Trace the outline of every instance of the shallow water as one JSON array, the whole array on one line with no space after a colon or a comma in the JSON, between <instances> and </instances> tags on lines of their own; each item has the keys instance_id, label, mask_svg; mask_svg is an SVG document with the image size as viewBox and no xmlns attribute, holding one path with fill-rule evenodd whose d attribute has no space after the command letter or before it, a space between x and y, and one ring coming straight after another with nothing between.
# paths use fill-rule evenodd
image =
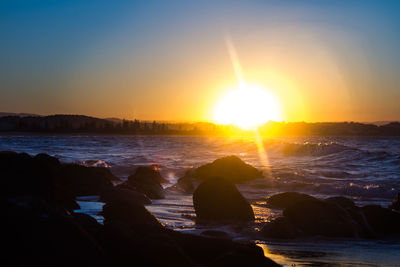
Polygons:
<instances>
[{"instance_id":1,"label":"shallow water","mask_svg":"<svg viewBox=\"0 0 400 267\"><path fill-rule=\"evenodd\" d=\"M359 206L372 203L387 206L400 189L400 137L312 137L268 138L263 140L262 149L250 138L158 136L78 136L59 135L55 136L11 135L1 135L0 140L0 150L10 150L32 154L45 153L58 157L62 162L74 162L90 166L101 166L109 168L117 176L124 179L139 165L157 165L164 177L170 181L169 187L189 168L198 166L225 155L236 155L264 172L265 178L239 185L239 189L252 204L256 217L256 222L249 225L213 226L204 226L195 224L192 196L169 190L165 200L156 200L147 208L168 227L181 231L199 233L210 228L225 231L235 240L258 240L267 255L281 263L302 265L334 262L341 266L361 264L396 266L400 261L400 247L399 243L343 240L336 241L328 240L299 240L291 242L285 242L274 240L259 240L256 233L263 223L279 215L279 211L270 210L265 207L265 197L278 192L293 191L304 192L319 197L327 197L341 195L354 199ZM78 200L83 212L93 215L101 222L102 218L97 214L102 204L90 198Z\"/></svg>"}]
</instances>

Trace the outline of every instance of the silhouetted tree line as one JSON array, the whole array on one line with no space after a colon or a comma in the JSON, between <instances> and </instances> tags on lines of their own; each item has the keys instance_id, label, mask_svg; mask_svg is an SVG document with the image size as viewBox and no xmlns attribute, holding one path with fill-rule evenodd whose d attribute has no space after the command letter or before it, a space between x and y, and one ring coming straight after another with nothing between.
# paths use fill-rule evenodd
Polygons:
<instances>
[{"instance_id":1,"label":"silhouetted tree line","mask_svg":"<svg viewBox=\"0 0 400 267\"><path fill-rule=\"evenodd\" d=\"M153 122L134 120L111 120L95 118L81 115L53 115L51 116L29 116L25 117L13 116L8 116L0 117L0 131L5 132L27 132L50 133L93 133L116 134L151 135L176 135L174 134L189 135L204 134L204 132L195 125L187 123L175 124L152 121Z\"/></svg>"},{"instance_id":2,"label":"silhouetted tree line","mask_svg":"<svg viewBox=\"0 0 400 267\"><path fill-rule=\"evenodd\" d=\"M0 132L27 132L50 133L88 133L111 134L150 135L207 135L246 134L250 132L239 129L231 125L227 126L217 125L210 123L169 123L152 121L126 120L114 120L102 119L80 115L54 115L50 116L29 116L25 117L13 116L8 116L0 117ZM268 122L258 128L260 135L287 136L400 136L400 122L394 122L379 126L372 124L358 123L354 122L316 123L294 122L287 123L283 122Z\"/></svg>"},{"instance_id":3,"label":"silhouetted tree line","mask_svg":"<svg viewBox=\"0 0 400 267\"><path fill-rule=\"evenodd\" d=\"M269 135L284 136L400 136L400 122L395 122L389 123L385 125L379 126L371 124L352 122L327 122L313 123L299 122L285 123L269 122L259 128L260 133Z\"/></svg>"}]
</instances>

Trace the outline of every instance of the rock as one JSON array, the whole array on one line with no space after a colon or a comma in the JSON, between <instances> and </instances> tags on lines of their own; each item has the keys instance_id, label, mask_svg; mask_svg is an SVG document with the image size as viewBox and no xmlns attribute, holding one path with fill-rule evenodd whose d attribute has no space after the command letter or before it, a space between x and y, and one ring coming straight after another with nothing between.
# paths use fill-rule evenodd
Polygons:
<instances>
[{"instance_id":1,"label":"rock","mask_svg":"<svg viewBox=\"0 0 400 267\"><path fill-rule=\"evenodd\" d=\"M75 198L71 193L60 190L59 189L53 198L53 200L55 204L64 208L69 211L73 211L79 209L80 209L80 205L77 202Z\"/></svg>"},{"instance_id":2,"label":"rock","mask_svg":"<svg viewBox=\"0 0 400 267\"><path fill-rule=\"evenodd\" d=\"M279 217L266 224L261 231L262 235L266 237L273 238L280 238L284 239L291 238L295 238L301 235L301 234L296 228L287 218L283 217Z\"/></svg>"},{"instance_id":3,"label":"rock","mask_svg":"<svg viewBox=\"0 0 400 267\"><path fill-rule=\"evenodd\" d=\"M193 193L195 189L194 180L193 182L194 177L195 169L190 169L186 171L183 177L179 178L177 182L177 188L182 190L183 192L192 193Z\"/></svg>"},{"instance_id":4,"label":"rock","mask_svg":"<svg viewBox=\"0 0 400 267\"><path fill-rule=\"evenodd\" d=\"M160 182L162 178L158 171L156 171L149 167L138 167L133 174L128 177L127 184L131 187L137 191L142 193L152 199L161 199L165 198L165 192Z\"/></svg>"},{"instance_id":5,"label":"rock","mask_svg":"<svg viewBox=\"0 0 400 267\"><path fill-rule=\"evenodd\" d=\"M116 201L114 202L108 203L103 206L102 214L105 220L104 223L106 224L110 222L117 221L123 222L133 229L133 230L144 231L144 229L150 229L159 230L163 228L162 224L142 205L137 203L131 202Z\"/></svg>"},{"instance_id":6,"label":"rock","mask_svg":"<svg viewBox=\"0 0 400 267\"><path fill-rule=\"evenodd\" d=\"M198 220L237 221L249 221L254 220L254 214L252 208L246 199L240 193L232 182L220 177L211 177L199 185L193 195L193 201L194 207Z\"/></svg>"},{"instance_id":7,"label":"rock","mask_svg":"<svg viewBox=\"0 0 400 267\"><path fill-rule=\"evenodd\" d=\"M144 179L151 179L156 181L161 184L162 183L168 183L170 182L163 177L162 176L158 170L158 167L154 165L150 166L140 166L135 169L134 175L142 177Z\"/></svg>"},{"instance_id":8,"label":"rock","mask_svg":"<svg viewBox=\"0 0 400 267\"><path fill-rule=\"evenodd\" d=\"M283 208L283 217L266 224L261 232L264 236L276 238L292 238L302 236L313 236L317 235L329 237L361 237L365 238L390 237L400 236L400 213L375 205L370 205L360 208L356 206L352 200L344 197L332 197L324 200L320 200L310 196L293 192L288 192L275 195L268 199L268 205L279 208Z\"/></svg>"},{"instance_id":9,"label":"rock","mask_svg":"<svg viewBox=\"0 0 400 267\"><path fill-rule=\"evenodd\" d=\"M361 208L363 214L370 228L377 237L384 236L388 236L393 237L393 235L400 235L400 213L391 210L386 208L384 208L378 205L368 205Z\"/></svg>"},{"instance_id":10,"label":"rock","mask_svg":"<svg viewBox=\"0 0 400 267\"><path fill-rule=\"evenodd\" d=\"M179 188L186 192L191 192L195 189L196 181L203 181L211 177L216 177L214 176L222 177L236 184L263 177L262 172L258 170L250 165L245 163L241 159L236 156L228 156L216 160L211 163L206 164L199 167L195 169L188 170L183 177L179 178L177 184Z\"/></svg>"},{"instance_id":11,"label":"rock","mask_svg":"<svg viewBox=\"0 0 400 267\"><path fill-rule=\"evenodd\" d=\"M97 195L106 190L111 190L113 186L111 181L117 179L109 170L104 168L86 167L75 164L61 164L57 158L44 154L39 154L33 157L25 153L3 152L0 155L0 169L2 172L2 176L8 179L1 179L1 189L6 191L3 195L11 197L27 195L31 195L40 196L46 199L49 203L52 202L56 205L61 206L71 211L80 207L75 200L75 196L88 195Z\"/></svg>"},{"instance_id":12,"label":"rock","mask_svg":"<svg viewBox=\"0 0 400 267\"><path fill-rule=\"evenodd\" d=\"M294 204L303 203L307 203L315 201L319 201L317 199L313 197L308 195L295 192L287 192L283 193L275 194L267 199L267 206L273 208L280 209L284 209Z\"/></svg>"},{"instance_id":13,"label":"rock","mask_svg":"<svg viewBox=\"0 0 400 267\"><path fill-rule=\"evenodd\" d=\"M66 214L50 208L44 201L40 202L35 200L35 202L25 206L16 206L12 204L8 204L7 209L6 226L3 226L6 231L2 233L2 239L7 245L3 250L3 263L8 263L13 266L67 266L82 265L106 266L106 259L103 251L91 235L87 232L69 216Z\"/></svg>"},{"instance_id":14,"label":"rock","mask_svg":"<svg viewBox=\"0 0 400 267\"><path fill-rule=\"evenodd\" d=\"M210 177L219 176L224 178L234 183L238 183L251 180L262 177L262 172L258 170L250 165L245 163L241 159L236 156L228 156L216 160L211 163L203 165L197 168L194 173L194 178L201 180L205 180Z\"/></svg>"},{"instance_id":15,"label":"rock","mask_svg":"<svg viewBox=\"0 0 400 267\"><path fill-rule=\"evenodd\" d=\"M361 228L359 224L357 224L346 210L335 204L313 198L305 198L301 201L292 203L284 209L283 214L288 221L298 229L307 235L312 235L310 236L318 235L330 237L356 237L360 236Z\"/></svg>"},{"instance_id":16,"label":"rock","mask_svg":"<svg viewBox=\"0 0 400 267\"><path fill-rule=\"evenodd\" d=\"M189 256L200 266L279 266L276 263L265 257L262 249L253 243L241 243L232 241L228 239L211 238L200 236L179 233L172 230L169 234L185 252ZM234 262L235 258L239 262Z\"/></svg>"},{"instance_id":17,"label":"rock","mask_svg":"<svg viewBox=\"0 0 400 267\"><path fill-rule=\"evenodd\" d=\"M201 235L211 237L218 238L231 239L231 237L226 232L215 230L206 230L202 232L201 231Z\"/></svg>"},{"instance_id":18,"label":"rock","mask_svg":"<svg viewBox=\"0 0 400 267\"><path fill-rule=\"evenodd\" d=\"M394 210L400 211L400 191L393 200L392 204L388 207Z\"/></svg>"},{"instance_id":19,"label":"rock","mask_svg":"<svg viewBox=\"0 0 400 267\"><path fill-rule=\"evenodd\" d=\"M6 208L5 225L2 229L2 239L6 244L2 261L5 265L20 266L36 265L43 266L125 266L144 263L151 266L204 266L212 264L232 264L233 262L248 263L255 266L262 263L266 266L272 262L264 257L261 249L253 244L240 244L227 239L209 238L191 235L184 235L164 227L144 206L149 200L140 193L132 191L129 185L125 188L114 188L112 184L113 179L108 170L97 171L99 168L89 168L73 164L62 164L55 158L42 154L32 157L27 154L20 154L8 152L0 152L0 169L4 178L3 197ZM103 207L104 225L99 224L95 219L86 214L66 211L65 206L75 206L74 196L98 194L107 202ZM15 178L11 183L9 178Z\"/></svg>"},{"instance_id":20,"label":"rock","mask_svg":"<svg viewBox=\"0 0 400 267\"><path fill-rule=\"evenodd\" d=\"M149 262L149 266L198 266L185 252L182 247L178 245L176 241L167 234L148 234L150 235L142 236L139 240L140 247L139 251L146 261Z\"/></svg>"},{"instance_id":21,"label":"rock","mask_svg":"<svg viewBox=\"0 0 400 267\"><path fill-rule=\"evenodd\" d=\"M64 164L61 169L59 176L57 179L58 186L64 190L70 192L75 196L100 195L106 191L112 190L113 186L112 181L116 179L115 177L108 169L100 167L87 167L75 164Z\"/></svg>"},{"instance_id":22,"label":"rock","mask_svg":"<svg viewBox=\"0 0 400 267\"><path fill-rule=\"evenodd\" d=\"M54 179L58 164L51 166L48 160L41 159L41 157L33 158L29 155L25 153L3 152L0 155L0 163L1 177L2 175L0 190L3 190L3 196L28 195L39 195L51 197L51 196L54 191Z\"/></svg>"},{"instance_id":23,"label":"rock","mask_svg":"<svg viewBox=\"0 0 400 267\"><path fill-rule=\"evenodd\" d=\"M103 192L101 196L101 201L106 202L119 202L117 201L126 202L132 202L137 203L142 205L151 204L152 202L147 196L142 193L133 190L120 188L115 188L111 190Z\"/></svg>"},{"instance_id":24,"label":"rock","mask_svg":"<svg viewBox=\"0 0 400 267\"><path fill-rule=\"evenodd\" d=\"M112 266L128 266L132 264L132 260L140 265L157 266L195 266L192 260L173 239L169 236L167 232L155 232L144 229L140 231L136 231L126 224L119 221L113 221L105 224L103 234L99 241L111 257Z\"/></svg>"},{"instance_id":25,"label":"rock","mask_svg":"<svg viewBox=\"0 0 400 267\"><path fill-rule=\"evenodd\" d=\"M38 161L50 168L54 170L58 170L61 166L61 164L59 160L55 157L49 156L48 154L42 153L40 153L33 157L33 159Z\"/></svg>"},{"instance_id":26,"label":"rock","mask_svg":"<svg viewBox=\"0 0 400 267\"><path fill-rule=\"evenodd\" d=\"M351 199L339 196L340 197L331 197L324 200L330 203L333 203L343 208L344 209L348 210L352 210L357 208L353 200L351 200Z\"/></svg>"},{"instance_id":27,"label":"rock","mask_svg":"<svg viewBox=\"0 0 400 267\"><path fill-rule=\"evenodd\" d=\"M72 220L81 227L92 236L96 236L102 229L102 225L98 223L96 219L89 215L82 213L73 213L72 216Z\"/></svg>"}]
</instances>

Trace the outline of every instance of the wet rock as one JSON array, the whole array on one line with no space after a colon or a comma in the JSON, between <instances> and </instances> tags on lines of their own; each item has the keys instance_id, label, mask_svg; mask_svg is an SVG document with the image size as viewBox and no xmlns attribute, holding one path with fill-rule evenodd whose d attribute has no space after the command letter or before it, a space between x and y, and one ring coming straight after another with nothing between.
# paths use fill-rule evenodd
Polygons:
<instances>
[{"instance_id":1,"label":"wet rock","mask_svg":"<svg viewBox=\"0 0 400 267\"><path fill-rule=\"evenodd\" d=\"M57 179L58 186L64 190L70 192L76 196L99 195L106 191L110 191L113 187L112 180L115 180L114 176L108 169L99 167L87 167L75 164L65 164L60 171L60 175Z\"/></svg>"},{"instance_id":2,"label":"wet rock","mask_svg":"<svg viewBox=\"0 0 400 267\"><path fill-rule=\"evenodd\" d=\"M283 217L279 217L274 220L266 224L261 231L262 235L266 237L273 238L280 238L284 239L291 238L295 238L299 236L301 236L301 232L298 230L296 228L287 218Z\"/></svg>"},{"instance_id":3,"label":"wet rock","mask_svg":"<svg viewBox=\"0 0 400 267\"><path fill-rule=\"evenodd\" d=\"M38 161L40 162L47 167L52 169L54 170L58 170L61 166L61 164L59 160L55 157L49 156L48 154L42 153L40 153L33 157L33 159Z\"/></svg>"},{"instance_id":4,"label":"wet rock","mask_svg":"<svg viewBox=\"0 0 400 267\"><path fill-rule=\"evenodd\" d=\"M138 167L133 174L128 177L127 185L133 189L144 194L152 199L161 199L165 198L165 192L161 184L163 178L162 177L159 172L150 167Z\"/></svg>"},{"instance_id":5,"label":"wet rock","mask_svg":"<svg viewBox=\"0 0 400 267\"><path fill-rule=\"evenodd\" d=\"M375 205L369 205L361 208L356 206L352 200L344 197L334 197L322 200L303 194L290 192L274 195L268 199L268 204L274 207L283 208L283 217L279 218L265 225L261 232L264 236L278 238L291 238L305 236L346 237L378 238L395 237L400 236L400 213L387 208Z\"/></svg>"},{"instance_id":6,"label":"wet rock","mask_svg":"<svg viewBox=\"0 0 400 267\"><path fill-rule=\"evenodd\" d=\"M233 183L240 183L259 178L263 177L262 172L258 170L252 166L246 163L236 156L228 156L216 160L211 163L206 164L194 169L187 171L184 176L179 179L177 184L180 188L186 192L193 192L197 183L195 181L203 181L211 177L216 177L214 176L222 177L229 181Z\"/></svg>"},{"instance_id":7,"label":"wet rock","mask_svg":"<svg viewBox=\"0 0 400 267\"><path fill-rule=\"evenodd\" d=\"M119 221L129 225L132 229L141 231L145 229L153 229L157 230L162 229L162 225L143 205L130 201L131 202L119 201L113 201L115 202L110 202L104 205L103 208L102 214L105 220L104 223L106 224L110 222Z\"/></svg>"},{"instance_id":8,"label":"wet rock","mask_svg":"<svg viewBox=\"0 0 400 267\"><path fill-rule=\"evenodd\" d=\"M400 191L393 200L392 204L388 207L394 210L400 211Z\"/></svg>"},{"instance_id":9,"label":"wet rock","mask_svg":"<svg viewBox=\"0 0 400 267\"><path fill-rule=\"evenodd\" d=\"M6 225L5 227L6 231L2 233L2 239L7 245L3 250L3 257L2 262L7 265L8 262L11 266L72 266L77 265L77 260L81 266L85 265L106 266L104 253L92 236L88 233L67 214L53 209L43 201L42 202L35 200L34 203L24 206L19 206L9 203L7 209Z\"/></svg>"},{"instance_id":10,"label":"wet rock","mask_svg":"<svg viewBox=\"0 0 400 267\"><path fill-rule=\"evenodd\" d=\"M80 207L75 200L75 196L88 195L97 195L106 190L111 190L113 186L111 181L117 179L108 169L102 168L90 168L74 164L61 164L57 158L44 154L39 154L33 157L25 153L3 152L0 155L0 168L2 175L5 179L1 179L1 190L5 191L3 195L11 197L29 195L41 196L47 201L59 206L63 207L71 211Z\"/></svg>"},{"instance_id":11,"label":"wet rock","mask_svg":"<svg viewBox=\"0 0 400 267\"><path fill-rule=\"evenodd\" d=\"M101 196L101 201L106 202L132 202L137 203L143 205L151 204L152 202L147 196L142 193L133 190L121 188L112 188L114 189L104 192Z\"/></svg>"},{"instance_id":12,"label":"wet rock","mask_svg":"<svg viewBox=\"0 0 400 267\"><path fill-rule=\"evenodd\" d=\"M205 180L210 177L219 176L224 178L234 183L238 183L262 177L262 173L258 170L250 165L245 163L241 159L236 156L228 156L216 160L211 163L203 165L197 168L193 174L194 178L201 180Z\"/></svg>"},{"instance_id":13,"label":"wet rock","mask_svg":"<svg viewBox=\"0 0 400 267\"><path fill-rule=\"evenodd\" d=\"M164 178L158 170L158 167L154 165L150 166L140 166L135 169L134 174L135 176L139 176L144 178L142 179L149 179L154 180L161 184L162 183L169 183L169 181Z\"/></svg>"},{"instance_id":14,"label":"wet rock","mask_svg":"<svg viewBox=\"0 0 400 267\"><path fill-rule=\"evenodd\" d=\"M360 234L360 225L357 224L346 210L335 204L316 199L308 199L308 200L292 203L291 205L284 209L283 214L286 219L298 229L307 235L318 235L330 237L358 237Z\"/></svg>"},{"instance_id":15,"label":"wet rock","mask_svg":"<svg viewBox=\"0 0 400 267\"><path fill-rule=\"evenodd\" d=\"M177 182L177 188L183 191L183 192L192 193L194 192L196 186L195 185L193 180L194 178L195 169L190 169L186 171L183 177L179 178Z\"/></svg>"},{"instance_id":16,"label":"wet rock","mask_svg":"<svg viewBox=\"0 0 400 267\"><path fill-rule=\"evenodd\" d=\"M80 209L80 207L76 200L74 195L72 193L61 190L57 190L53 197L52 201L57 205L64 208L69 211L73 211L75 210Z\"/></svg>"},{"instance_id":17,"label":"wet rock","mask_svg":"<svg viewBox=\"0 0 400 267\"><path fill-rule=\"evenodd\" d=\"M198 219L203 220L230 221L249 221L254 220L254 214L251 206L248 202L237 189L233 183L221 177L212 177L199 185L193 195L193 202L195 211Z\"/></svg>"},{"instance_id":18,"label":"wet rock","mask_svg":"<svg viewBox=\"0 0 400 267\"><path fill-rule=\"evenodd\" d=\"M231 237L226 232L215 230L207 230L202 232L201 231L201 235L211 237L220 238L231 239Z\"/></svg>"},{"instance_id":19,"label":"wet rock","mask_svg":"<svg viewBox=\"0 0 400 267\"><path fill-rule=\"evenodd\" d=\"M167 234L149 234L145 236L142 236L139 240L140 247L139 251L146 261L148 261L150 266L197 266L194 262L185 252L181 246L172 238ZM158 255L155 258L154 255Z\"/></svg>"},{"instance_id":20,"label":"wet rock","mask_svg":"<svg viewBox=\"0 0 400 267\"><path fill-rule=\"evenodd\" d=\"M18 266L38 265L43 266L126 266L141 263L152 266L203 266L216 262L220 264L231 263L235 260L242 263L271 263L263 254L258 247L215 238L208 238L181 234L166 228L142 205L148 201L142 194L124 189L112 187L108 171L97 172L89 168L72 164L61 165L55 158L43 154L33 157L26 154L3 152L0 156L0 169L8 178L13 177L21 178L5 186L3 190L10 188L13 189L3 195L6 203L6 225L2 229L2 237L6 245L2 262L7 265ZM90 195L99 193L108 202L103 206L104 225L99 224L95 219L88 215L65 210L67 198L76 195ZM75 203L69 203L71 207Z\"/></svg>"},{"instance_id":21,"label":"wet rock","mask_svg":"<svg viewBox=\"0 0 400 267\"><path fill-rule=\"evenodd\" d=\"M280 209L284 209L289 207L294 204L302 203L306 204L312 202L317 201L319 200L315 198L306 194L299 193L295 192L287 192L283 193L275 194L267 199L267 206L273 208Z\"/></svg>"},{"instance_id":22,"label":"wet rock","mask_svg":"<svg viewBox=\"0 0 400 267\"><path fill-rule=\"evenodd\" d=\"M170 235L185 252L189 256L200 266L279 266L276 263L265 257L261 248L252 243L242 243L234 242L228 239L210 238L202 236L191 235L179 233L171 230Z\"/></svg>"},{"instance_id":23,"label":"wet rock","mask_svg":"<svg viewBox=\"0 0 400 267\"><path fill-rule=\"evenodd\" d=\"M45 160L40 157L34 158L25 153L3 152L0 155L0 167L2 179L0 181L1 185L0 190L2 190L3 196L27 195L31 194L36 195L46 195L50 197L55 188L54 184L54 180L58 165L57 159L54 166L51 165L48 160Z\"/></svg>"},{"instance_id":24,"label":"wet rock","mask_svg":"<svg viewBox=\"0 0 400 267\"><path fill-rule=\"evenodd\" d=\"M390 236L394 235L398 236L400 233L400 213L391 210L386 208L384 208L378 205L368 205L361 208L361 210L370 228L377 237L386 236Z\"/></svg>"},{"instance_id":25,"label":"wet rock","mask_svg":"<svg viewBox=\"0 0 400 267\"><path fill-rule=\"evenodd\" d=\"M339 196L340 197L331 197L324 200L330 203L333 203L347 210L352 210L357 208L353 200L351 200L351 199Z\"/></svg>"},{"instance_id":26,"label":"wet rock","mask_svg":"<svg viewBox=\"0 0 400 267\"><path fill-rule=\"evenodd\" d=\"M72 220L81 227L92 236L96 236L102 229L102 225L98 223L96 219L91 216L84 213L73 213L72 216Z\"/></svg>"}]
</instances>

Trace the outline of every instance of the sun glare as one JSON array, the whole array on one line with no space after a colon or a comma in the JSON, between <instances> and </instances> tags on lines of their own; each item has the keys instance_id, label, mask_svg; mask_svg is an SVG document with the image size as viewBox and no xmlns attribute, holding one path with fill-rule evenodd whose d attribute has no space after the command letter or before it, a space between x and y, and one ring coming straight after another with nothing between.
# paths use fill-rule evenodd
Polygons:
<instances>
[{"instance_id":1,"label":"sun glare","mask_svg":"<svg viewBox=\"0 0 400 267\"><path fill-rule=\"evenodd\" d=\"M275 96L264 88L255 86L243 85L242 86L223 95L214 108L213 118L216 123L226 125L233 124L244 129L255 129L260 125L269 121L270 120L277 121L281 121L280 107L279 102Z\"/></svg>"}]
</instances>

